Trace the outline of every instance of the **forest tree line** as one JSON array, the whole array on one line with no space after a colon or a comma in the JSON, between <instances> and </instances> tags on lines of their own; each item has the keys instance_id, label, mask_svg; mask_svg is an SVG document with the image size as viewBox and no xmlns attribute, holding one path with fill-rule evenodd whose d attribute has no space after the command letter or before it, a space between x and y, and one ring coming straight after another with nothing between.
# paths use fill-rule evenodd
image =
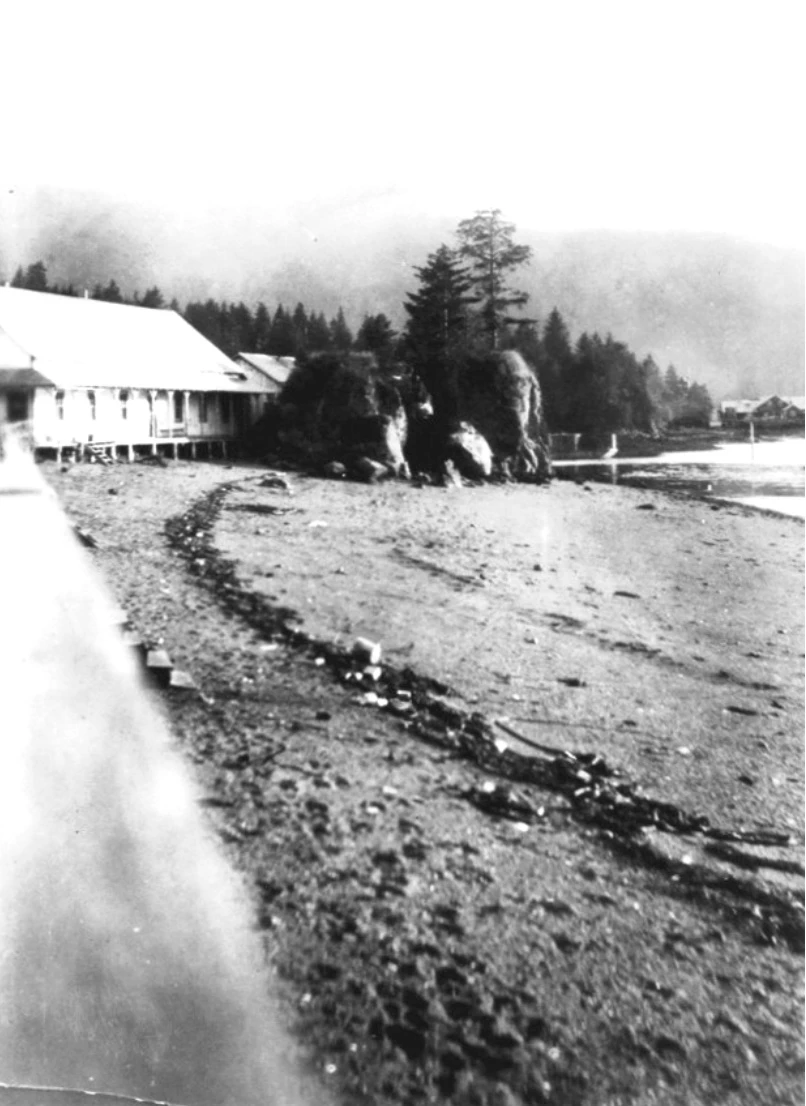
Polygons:
<instances>
[{"instance_id":1,"label":"forest tree line","mask_svg":"<svg viewBox=\"0 0 806 1106\"><path fill-rule=\"evenodd\" d=\"M188 303L183 311L176 299L169 303L157 285L127 298L114 278L87 291L91 299L158 309L169 306L231 358L243 352L305 358L307 354L323 351L373 353L383 373L412 376L438 403L461 359L493 350L517 349L534 368L540 382L547 425L551 431L580 433L594 438L614 432L633 431L652 433L670 426L709 426L713 403L706 388L683 377L671 364L663 373L651 356L640 359L624 343L608 336L584 333L573 343L567 326L556 306L543 324L522 314L529 296L510 285L512 273L529 259L530 249L514 242L514 228L495 211L482 212L458 225L456 246L441 245L416 272L419 285L404 305L408 321L398 334L385 314L366 315L354 334L341 308L331 319L299 302L293 310L280 304L272 311L263 301L254 306L210 299ZM10 284L15 287L72 296L81 294L72 285L49 284L45 263L39 261L17 270Z\"/></svg>"},{"instance_id":2,"label":"forest tree line","mask_svg":"<svg viewBox=\"0 0 806 1106\"><path fill-rule=\"evenodd\" d=\"M709 426L713 404L706 388L679 375L672 365L663 374L650 355L640 360L626 345L610 336L584 333L573 344L567 326L555 306L543 325L523 314L529 295L511 284L516 270L530 259L531 249L514 242L515 225L504 221L499 210L482 211L458 224L455 245L442 244L416 271L420 285L404 305L408 317L399 352L403 361L421 378L428 392L435 397L450 387L460 365L470 357L504 349L517 349L536 371L540 383L546 421L551 431L579 433L593 439L622 430L652 433L671 425Z\"/></svg>"}]
</instances>

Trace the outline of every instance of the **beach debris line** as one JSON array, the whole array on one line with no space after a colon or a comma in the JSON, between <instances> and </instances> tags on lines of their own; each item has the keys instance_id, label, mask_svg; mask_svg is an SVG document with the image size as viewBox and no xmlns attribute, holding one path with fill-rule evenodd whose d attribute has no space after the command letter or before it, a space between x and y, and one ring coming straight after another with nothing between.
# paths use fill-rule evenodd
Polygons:
<instances>
[{"instance_id":1,"label":"beach debris line","mask_svg":"<svg viewBox=\"0 0 806 1106\"><path fill-rule=\"evenodd\" d=\"M442 682L415 672L409 666L399 669L382 661L372 648L380 643L359 638L358 655L338 642L321 642L301 629L296 611L272 605L264 596L251 592L237 577L235 563L219 555L212 541L212 529L225 498L235 485L221 485L166 525L169 541L184 555L190 572L212 591L224 607L245 620L262 635L324 659L338 681L354 689L366 680L373 685L360 692L362 705L395 714L404 728L415 737L478 765L503 780L556 792L568 798L573 818L602 830L612 842L621 841L634 855L641 850L641 835L647 830L686 835L702 835L716 840L751 843L747 830L713 827L708 817L643 794L638 786L598 754L561 749L536 742L501 721L494 722L479 712L470 712L450 700L451 689ZM496 726L543 755L537 757L516 752L496 736ZM367 676L366 668L381 668Z\"/></svg>"},{"instance_id":2,"label":"beach debris line","mask_svg":"<svg viewBox=\"0 0 806 1106\"><path fill-rule=\"evenodd\" d=\"M545 807L534 804L522 793L500 782L486 781L480 786L472 785L458 791L459 796L465 799L484 812L493 816L515 822L525 822L531 825L545 817Z\"/></svg>"}]
</instances>

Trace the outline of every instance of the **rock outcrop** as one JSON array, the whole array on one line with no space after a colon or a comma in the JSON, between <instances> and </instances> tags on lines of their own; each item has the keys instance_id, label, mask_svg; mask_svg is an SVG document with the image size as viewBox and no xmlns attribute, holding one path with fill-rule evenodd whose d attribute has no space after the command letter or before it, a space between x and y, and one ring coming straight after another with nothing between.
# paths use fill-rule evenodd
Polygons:
<instances>
[{"instance_id":1,"label":"rock outcrop","mask_svg":"<svg viewBox=\"0 0 806 1106\"><path fill-rule=\"evenodd\" d=\"M522 356L515 350L468 358L459 369L457 377L457 415L461 423L468 424L484 438L489 445L497 470L518 480L541 482L549 479L551 472L548 434L543 413L540 389L536 375Z\"/></svg>"},{"instance_id":2,"label":"rock outcrop","mask_svg":"<svg viewBox=\"0 0 806 1106\"><path fill-rule=\"evenodd\" d=\"M408 430L405 410L399 393L393 382L380 374L372 355L350 354L317 354L298 364L281 393L276 422L276 439L279 450L297 460L323 468L333 461L344 465L348 471L363 478L367 460L384 466L389 475L406 475L408 471L404 450Z\"/></svg>"},{"instance_id":3,"label":"rock outcrop","mask_svg":"<svg viewBox=\"0 0 806 1106\"><path fill-rule=\"evenodd\" d=\"M465 358L452 372L439 403L435 400L433 409L409 396L410 419L396 381L381 372L371 354L318 353L298 363L261 431L262 442L294 460L332 475L334 462L355 478L374 482L384 476L409 476L409 463L416 471L435 473L449 460L457 472L469 479L485 479L495 475L540 483L550 477L549 446L537 376L518 352L509 351Z\"/></svg>"}]
</instances>

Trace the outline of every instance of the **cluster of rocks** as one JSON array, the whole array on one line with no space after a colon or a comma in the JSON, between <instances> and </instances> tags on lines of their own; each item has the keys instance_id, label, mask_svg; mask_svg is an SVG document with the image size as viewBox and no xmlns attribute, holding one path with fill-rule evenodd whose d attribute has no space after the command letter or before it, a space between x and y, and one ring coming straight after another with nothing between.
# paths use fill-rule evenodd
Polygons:
<instances>
[{"instance_id":1,"label":"cluster of rocks","mask_svg":"<svg viewBox=\"0 0 806 1106\"><path fill-rule=\"evenodd\" d=\"M435 411L431 402L409 394L402 378L381 373L370 354L316 354L297 365L259 432L258 448L270 444L286 457L337 478L347 477L369 482L390 477L410 477L412 470L451 484L466 480L513 479L543 482L551 476L548 439L537 376L520 354L510 351L469 360L458 371L449 411Z\"/></svg>"}]
</instances>

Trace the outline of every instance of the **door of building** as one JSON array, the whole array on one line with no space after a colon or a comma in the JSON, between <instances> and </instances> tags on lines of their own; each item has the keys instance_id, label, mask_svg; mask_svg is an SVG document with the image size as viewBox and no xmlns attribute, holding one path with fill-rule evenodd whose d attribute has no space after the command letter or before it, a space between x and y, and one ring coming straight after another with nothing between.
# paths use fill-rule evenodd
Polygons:
<instances>
[{"instance_id":1,"label":"door of building","mask_svg":"<svg viewBox=\"0 0 806 1106\"><path fill-rule=\"evenodd\" d=\"M30 390L18 389L12 389L7 392L7 402L6 406L7 414L7 420L12 423L28 421L30 417L32 394Z\"/></svg>"}]
</instances>

